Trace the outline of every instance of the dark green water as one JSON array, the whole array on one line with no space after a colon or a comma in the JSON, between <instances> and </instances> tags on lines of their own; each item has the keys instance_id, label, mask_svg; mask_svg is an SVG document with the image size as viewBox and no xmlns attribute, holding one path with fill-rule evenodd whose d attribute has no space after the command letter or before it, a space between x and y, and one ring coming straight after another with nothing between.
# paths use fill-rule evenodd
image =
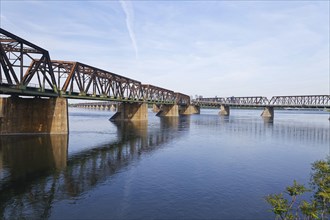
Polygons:
<instances>
[{"instance_id":1,"label":"dark green water","mask_svg":"<svg viewBox=\"0 0 330 220\"><path fill-rule=\"evenodd\" d=\"M275 118L273 122L265 121L260 117L261 110L231 110L230 117L219 117L216 110L202 110L201 115L197 115L175 118L159 118L150 112L148 122L130 123L113 123L108 121L113 112L77 109L70 109L70 135L16 136L0 136L0 214L3 219L31 218L70 219L272 219L273 215L267 211L270 207L262 200L265 195L281 191L295 180L308 185L311 163L319 159L323 159L329 154L330 132L328 119L329 115L323 112L294 111L275 111Z\"/></svg>"}]
</instances>

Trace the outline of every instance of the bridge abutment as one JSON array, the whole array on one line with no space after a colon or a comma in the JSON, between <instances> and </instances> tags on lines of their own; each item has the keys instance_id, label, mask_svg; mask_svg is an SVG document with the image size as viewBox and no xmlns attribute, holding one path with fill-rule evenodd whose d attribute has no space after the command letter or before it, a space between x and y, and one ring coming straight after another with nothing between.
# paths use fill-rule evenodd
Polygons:
<instances>
[{"instance_id":1,"label":"bridge abutment","mask_svg":"<svg viewBox=\"0 0 330 220\"><path fill-rule=\"evenodd\" d=\"M118 108L116 113L110 118L110 121L131 120L147 120L148 118L148 107L146 103L122 103L116 108Z\"/></svg>"},{"instance_id":2,"label":"bridge abutment","mask_svg":"<svg viewBox=\"0 0 330 220\"><path fill-rule=\"evenodd\" d=\"M61 98L51 98L47 99L35 98L28 98L11 97L7 98L0 98L0 134L11 134L34 133L64 134L67 134L69 130L68 127L68 108L67 99Z\"/></svg>"},{"instance_id":3,"label":"bridge abutment","mask_svg":"<svg viewBox=\"0 0 330 220\"><path fill-rule=\"evenodd\" d=\"M220 110L219 114L223 116L229 116L230 114L230 107L227 105L222 105L220 106Z\"/></svg>"},{"instance_id":4,"label":"bridge abutment","mask_svg":"<svg viewBox=\"0 0 330 220\"><path fill-rule=\"evenodd\" d=\"M264 109L264 110L261 115L262 117L267 118L273 118L274 116L274 107L272 107L266 106Z\"/></svg>"},{"instance_id":5,"label":"bridge abutment","mask_svg":"<svg viewBox=\"0 0 330 220\"><path fill-rule=\"evenodd\" d=\"M200 106L193 105L189 105L187 106L182 106L180 109L179 113L183 115L199 114L200 114Z\"/></svg>"},{"instance_id":6,"label":"bridge abutment","mask_svg":"<svg viewBox=\"0 0 330 220\"><path fill-rule=\"evenodd\" d=\"M156 115L157 116L161 116L161 117L163 116L168 117L179 116L179 106L175 104L176 105L161 105L160 110Z\"/></svg>"}]
</instances>

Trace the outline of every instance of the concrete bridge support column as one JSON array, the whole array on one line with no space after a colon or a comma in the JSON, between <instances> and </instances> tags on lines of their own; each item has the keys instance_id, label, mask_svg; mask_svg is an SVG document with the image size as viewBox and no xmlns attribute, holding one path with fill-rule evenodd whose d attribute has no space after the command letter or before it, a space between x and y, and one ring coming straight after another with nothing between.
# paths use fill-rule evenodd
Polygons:
<instances>
[{"instance_id":1,"label":"concrete bridge support column","mask_svg":"<svg viewBox=\"0 0 330 220\"><path fill-rule=\"evenodd\" d=\"M110 108L110 110L114 112L115 110L116 112L116 107L113 103Z\"/></svg>"},{"instance_id":2,"label":"concrete bridge support column","mask_svg":"<svg viewBox=\"0 0 330 220\"><path fill-rule=\"evenodd\" d=\"M220 113L219 114L223 116L229 116L230 114L230 107L226 105L221 105L220 108Z\"/></svg>"},{"instance_id":3,"label":"concrete bridge support column","mask_svg":"<svg viewBox=\"0 0 330 220\"><path fill-rule=\"evenodd\" d=\"M261 116L265 118L273 118L274 116L274 108L272 107L265 107L264 111L262 112Z\"/></svg>"},{"instance_id":4,"label":"concrete bridge support column","mask_svg":"<svg viewBox=\"0 0 330 220\"><path fill-rule=\"evenodd\" d=\"M147 120L148 118L148 107L146 103L122 103L116 108L118 108L116 113L110 118L110 121L131 120Z\"/></svg>"},{"instance_id":5,"label":"concrete bridge support column","mask_svg":"<svg viewBox=\"0 0 330 220\"><path fill-rule=\"evenodd\" d=\"M152 110L154 113L158 113L160 110L160 105L154 104L153 103L152 107L153 105Z\"/></svg>"},{"instance_id":6,"label":"concrete bridge support column","mask_svg":"<svg viewBox=\"0 0 330 220\"><path fill-rule=\"evenodd\" d=\"M0 134L11 134L34 133L64 134L68 134L68 108L67 99L61 98L51 98L47 99L35 98L28 98L11 97L7 98L0 98Z\"/></svg>"},{"instance_id":7,"label":"concrete bridge support column","mask_svg":"<svg viewBox=\"0 0 330 220\"><path fill-rule=\"evenodd\" d=\"M199 114L200 114L200 106L193 105L189 105L187 106L181 106L180 109L179 113L183 115Z\"/></svg>"},{"instance_id":8,"label":"concrete bridge support column","mask_svg":"<svg viewBox=\"0 0 330 220\"><path fill-rule=\"evenodd\" d=\"M172 116L176 117L179 116L179 106L175 104L176 105L161 105L160 111L155 115L158 116L163 117L161 116L170 117L174 117Z\"/></svg>"}]
</instances>

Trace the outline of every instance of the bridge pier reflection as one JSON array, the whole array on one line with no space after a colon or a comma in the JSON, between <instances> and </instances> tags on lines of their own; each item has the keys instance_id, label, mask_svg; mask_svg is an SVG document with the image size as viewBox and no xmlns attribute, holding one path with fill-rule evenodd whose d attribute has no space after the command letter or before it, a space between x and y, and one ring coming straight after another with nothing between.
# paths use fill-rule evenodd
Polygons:
<instances>
[{"instance_id":1,"label":"bridge pier reflection","mask_svg":"<svg viewBox=\"0 0 330 220\"><path fill-rule=\"evenodd\" d=\"M173 141L186 133L177 131L188 128L190 117L161 117L158 126L150 128L147 121L120 121L112 122L116 125L118 139L111 142L98 145L70 156L69 157L67 152L68 142L68 135L0 136L0 176L1 180L0 191L0 213L3 213L3 218L45 218L49 217L53 201L67 199L78 196L92 189L133 162L139 159L142 154L147 154L164 146L164 143Z\"/></svg>"},{"instance_id":2,"label":"bridge pier reflection","mask_svg":"<svg viewBox=\"0 0 330 220\"><path fill-rule=\"evenodd\" d=\"M114 121L113 124L116 125L117 129L117 137L124 141L127 140L138 137L141 137L142 141L141 139L142 144L146 144L144 138L146 138L148 135L148 122L144 120L139 120L141 121Z\"/></svg>"},{"instance_id":3,"label":"bridge pier reflection","mask_svg":"<svg viewBox=\"0 0 330 220\"><path fill-rule=\"evenodd\" d=\"M68 134L61 135L48 135L0 136L0 164L3 164L0 168L0 208L1 218L26 218L29 212L35 214L29 218L48 218L52 203L55 198L56 184L60 170L66 169L67 163ZM46 178L50 173L54 173L51 178ZM36 184L36 179L39 182Z\"/></svg>"},{"instance_id":4,"label":"bridge pier reflection","mask_svg":"<svg viewBox=\"0 0 330 220\"><path fill-rule=\"evenodd\" d=\"M10 176L4 178L9 178L8 181L15 181L28 178L31 174L34 175L49 170L55 169L60 170L66 167L68 142L68 135L46 135L12 136L0 136L0 165L0 171L7 168L10 174Z\"/></svg>"}]
</instances>

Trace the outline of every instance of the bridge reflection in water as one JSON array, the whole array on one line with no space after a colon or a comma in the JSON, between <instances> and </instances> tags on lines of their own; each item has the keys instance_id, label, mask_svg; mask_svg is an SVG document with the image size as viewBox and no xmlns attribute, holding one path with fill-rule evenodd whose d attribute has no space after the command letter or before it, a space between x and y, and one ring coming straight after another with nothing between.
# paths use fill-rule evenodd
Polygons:
<instances>
[{"instance_id":1,"label":"bridge reflection in water","mask_svg":"<svg viewBox=\"0 0 330 220\"><path fill-rule=\"evenodd\" d=\"M3 218L15 218L24 217L26 210L30 210L29 212L41 213L39 217L44 216L43 212L48 212L49 206L54 198L53 194L56 186L54 181L49 181L46 176L55 171L54 179L58 176L58 171L65 169L67 162L68 135L27 135L23 136L0 136L0 213L3 213ZM37 184L34 182L41 176L43 176Z\"/></svg>"},{"instance_id":2,"label":"bridge reflection in water","mask_svg":"<svg viewBox=\"0 0 330 220\"><path fill-rule=\"evenodd\" d=\"M55 201L77 197L91 189L134 161L138 159L141 154L145 154L153 151L163 146L164 143L172 141L183 134L177 131L180 129L180 124L186 124L185 129L189 123L189 117L172 117L168 118L161 118L159 126L149 131L147 121L125 122L116 122L118 138L115 142L106 143L68 157L68 135L20 136L4 136L0 137L0 212L3 218L46 218L50 216L51 205Z\"/></svg>"},{"instance_id":3,"label":"bridge reflection in water","mask_svg":"<svg viewBox=\"0 0 330 220\"><path fill-rule=\"evenodd\" d=\"M4 136L0 137L0 171L3 172L2 178L10 182L17 181L23 181L28 180L30 176L37 172L44 172L50 169L62 169L66 167L67 159L67 155L68 135L34 135L30 136L26 135L27 136Z\"/></svg>"},{"instance_id":4,"label":"bridge reflection in water","mask_svg":"<svg viewBox=\"0 0 330 220\"><path fill-rule=\"evenodd\" d=\"M329 127L315 127L312 123L306 122L302 123L298 123L297 121L290 123L287 121L279 121L275 122L271 119L267 118L263 118L263 121L256 117L255 119L251 118L230 117L226 117L228 116L217 118L213 116L211 117L201 115L201 116L198 120L194 120L193 123L199 126L204 126L208 128L212 128L218 130L219 134L224 133L234 135L232 136L236 138L242 136L251 138L255 140L267 139L271 137L275 139L279 139L285 142L320 144L321 145L330 142L330 138Z\"/></svg>"},{"instance_id":5,"label":"bridge reflection in water","mask_svg":"<svg viewBox=\"0 0 330 220\"><path fill-rule=\"evenodd\" d=\"M246 140L246 136L256 141L260 141L268 139L283 139L282 143L288 142L318 144L322 145L330 141L329 129L325 127L316 127L307 123L291 124L271 123L257 119L234 117L219 117L215 115L201 115L197 116L159 118L160 123L150 124L145 121L127 122L116 122L117 132L117 138L109 142L93 146L83 151L68 155L68 135L22 136L0 136L0 212L3 218L45 218L50 217L53 204L58 201L79 199L84 194L89 192L106 181L117 173L136 162L144 155L155 152L173 141L184 138L185 135L197 135L205 125L208 129L226 137L234 136L233 141L240 139ZM186 132L189 128L190 132Z\"/></svg>"}]
</instances>

